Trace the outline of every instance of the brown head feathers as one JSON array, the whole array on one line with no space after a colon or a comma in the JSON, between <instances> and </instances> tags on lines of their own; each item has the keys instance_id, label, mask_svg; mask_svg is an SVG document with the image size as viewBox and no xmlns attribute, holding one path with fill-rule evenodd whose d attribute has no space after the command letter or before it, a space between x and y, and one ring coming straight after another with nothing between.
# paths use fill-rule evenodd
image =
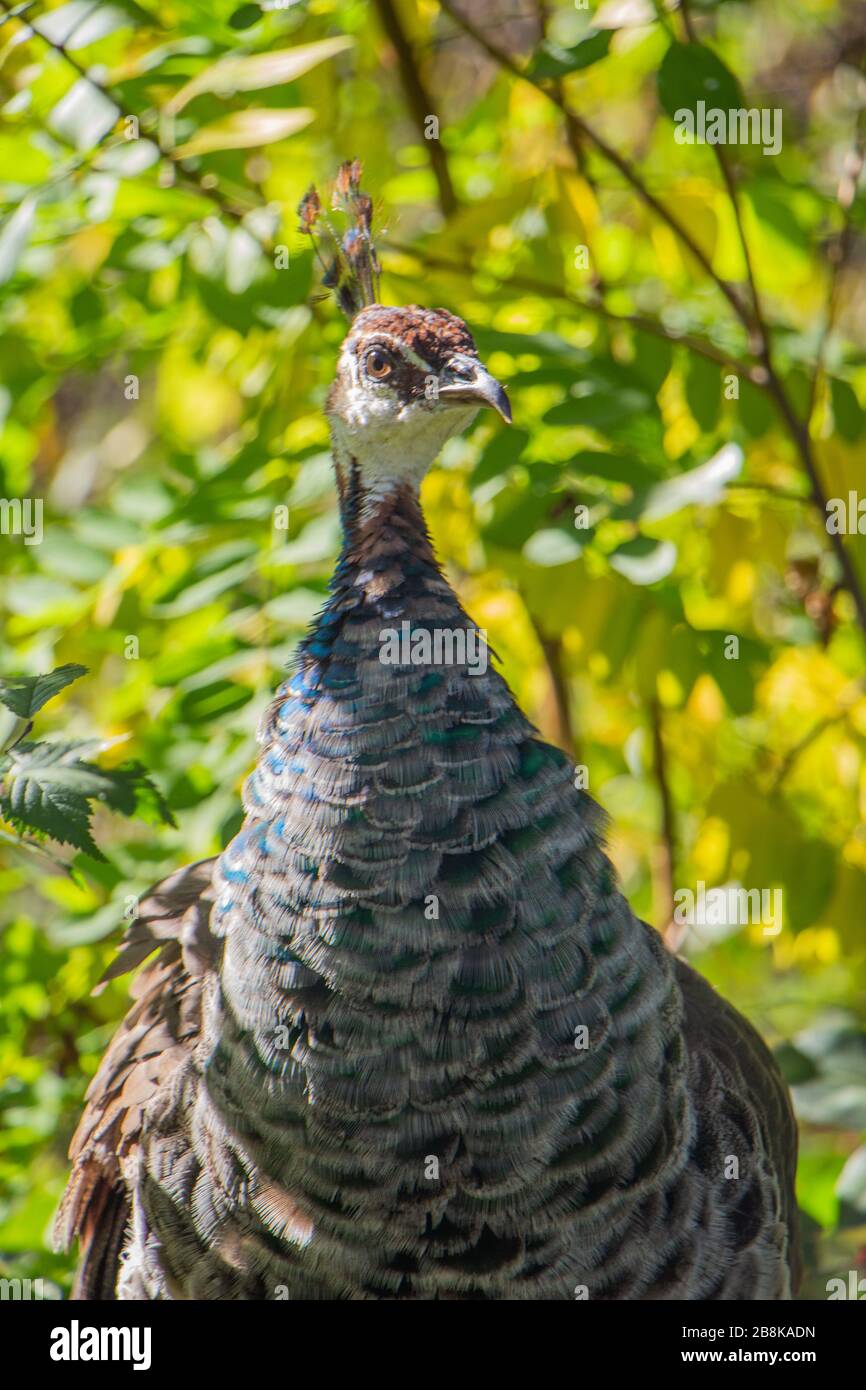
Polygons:
<instances>
[{"instance_id":1,"label":"brown head feathers","mask_svg":"<svg viewBox=\"0 0 866 1390\"><path fill-rule=\"evenodd\" d=\"M464 322L443 308L429 309L414 305L399 307L374 305L363 310L354 321L350 341L356 339L361 343L378 333L396 339L432 369L438 371L456 354L477 355L475 343Z\"/></svg>"}]
</instances>

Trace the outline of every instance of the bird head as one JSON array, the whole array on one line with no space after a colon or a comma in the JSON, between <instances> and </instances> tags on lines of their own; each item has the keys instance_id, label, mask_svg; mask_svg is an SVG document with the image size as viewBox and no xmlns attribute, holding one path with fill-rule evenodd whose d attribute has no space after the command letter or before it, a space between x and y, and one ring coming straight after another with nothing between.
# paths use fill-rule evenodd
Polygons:
<instances>
[{"instance_id":1,"label":"bird head","mask_svg":"<svg viewBox=\"0 0 866 1390\"><path fill-rule=\"evenodd\" d=\"M448 438L466 428L481 407L490 407L509 424L512 416L506 392L479 360L475 344L464 322L444 309L429 310L413 306L397 308L373 305L359 311L342 346L336 376L326 408L338 463L354 459L365 482L388 478L417 485Z\"/></svg>"}]
</instances>

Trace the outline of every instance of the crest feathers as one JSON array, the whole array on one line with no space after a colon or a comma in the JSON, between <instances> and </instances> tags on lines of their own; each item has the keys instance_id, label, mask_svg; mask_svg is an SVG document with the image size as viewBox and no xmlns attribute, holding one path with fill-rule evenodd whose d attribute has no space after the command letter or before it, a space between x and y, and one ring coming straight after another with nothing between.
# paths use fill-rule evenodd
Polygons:
<instances>
[{"instance_id":1,"label":"crest feathers","mask_svg":"<svg viewBox=\"0 0 866 1390\"><path fill-rule=\"evenodd\" d=\"M341 238L329 216L324 212L318 191L313 185L299 204L300 231L310 236L315 250L324 268L323 284L334 292L341 309L350 321L364 308L379 302L379 285L380 267L372 239L373 204L370 196L361 190L362 165L358 159L340 164L330 206L350 222ZM324 254L317 239L319 232L327 246Z\"/></svg>"}]
</instances>

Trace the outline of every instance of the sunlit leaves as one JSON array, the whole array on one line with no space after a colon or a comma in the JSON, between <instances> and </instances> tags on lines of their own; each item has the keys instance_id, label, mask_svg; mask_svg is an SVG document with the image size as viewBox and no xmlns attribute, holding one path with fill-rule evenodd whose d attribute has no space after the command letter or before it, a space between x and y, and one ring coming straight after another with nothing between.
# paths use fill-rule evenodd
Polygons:
<instances>
[{"instance_id":1,"label":"sunlit leaves","mask_svg":"<svg viewBox=\"0 0 866 1390\"><path fill-rule=\"evenodd\" d=\"M671 541L655 541L643 535L621 545L607 557L611 567L634 584L645 585L656 583L666 578L673 571L677 556L676 546Z\"/></svg>"},{"instance_id":2,"label":"sunlit leaves","mask_svg":"<svg viewBox=\"0 0 866 1390\"><path fill-rule=\"evenodd\" d=\"M32 198L24 198L14 212L9 213L0 229L0 286L9 280L15 272L20 257L28 241L36 215L36 201Z\"/></svg>"},{"instance_id":3,"label":"sunlit leaves","mask_svg":"<svg viewBox=\"0 0 866 1390\"><path fill-rule=\"evenodd\" d=\"M71 52L75 52L97 42L102 38L119 30L131 26L130 16L111 4L100 4L97 8L88 0L71 0L57 8L34 17L28 15L28 22L40 34Z\"/></svg>"},{"instance_id":4,"label":"sunlit leaves","mask_svg":"<svg viewBox=\"0 0 866 1390\"><path fill-rule=\"evenodd\" d=\"M64 688L87 673L87 667L76 663L69 663L56 669L48 674L31 677L8 677L0 679L0 703L22 718L30 718Z\"/></svg>"},{"instance_id":5,"label":"sunlit leaves","mask_svg":"<svg viewBox=\"0 0 866 1390\"><path fill-rule=\"evenodd\" d=\"M323 62L351 47L354 41L348 36L336 36L286 50L280 50L245 56L231 54L206 68L178 91L167 107L171 113L177 114L198 95L208 91L224 97L242 91L252 91L289 83Z\"/></svg>"},{"instance_id":6,"label":"sunlit leaves","mask_svg":"<svg viewBox=\"0 0 866 1390\"><path fill-rule=\"evenodd\" d=\"M712 458L705 463L678 476L653 485L642 498L639 505L640 514L644 520L655 520L694 504L710 505L719 499L728 483L738 476L743 466L743 453L736 445L726 445Z\"/></svg>"},{"instance_id":7,"label":"sunlit leaves","mask_svg":"<svg viewBox=\"0 0 866 1390\"><path fill-rule=\"evenodd\" d=\"M34 833L80 849L96 860L104 857L93 839L90 826L93 802L98 802L127 816L139 813L170 822L171 816L167 806L139 763L107 770L81 758L81 743L41 743L25 742L17 744L0 762L0 809L5 819L24 834Z\"/></svg>"},{"instance_id":8,"label":"sunlit leaves","mask_svg":"<svg viewBox=\"0 0 866 1390\"><path fill-rule=\"evenodd\" d=\"M49 124L52 131L78 151L85 151L94 148L114 126L120 114L120 109L99 87L86 78L80 78L66 93L50 115Z\"/></svg>"},{"instance_id":9,"label":"sunlit leaves","mask_svg":"<svg viewBox=\"0 0 866 1390\"><path fill-rule=\"evenodd\" d=\"M286 110L260 109L247 108L230 114L201 128L175 152L181 158L210 153L216 150L237 149L270 144L300 131L314 119L315 113L311 108L297 108Z\"/></svg>"}]
</instances>

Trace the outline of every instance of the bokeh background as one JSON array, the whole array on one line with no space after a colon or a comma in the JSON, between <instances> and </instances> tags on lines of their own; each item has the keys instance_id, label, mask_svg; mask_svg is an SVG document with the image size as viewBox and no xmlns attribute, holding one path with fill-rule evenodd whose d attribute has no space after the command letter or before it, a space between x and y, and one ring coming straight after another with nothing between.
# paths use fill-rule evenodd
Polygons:
<instances>
[{"instance_id":1,"label":"bokeh background","mask_svg":"<svg viewBox=\"0 0 866 1390\"><path fill-rule=\"evenodd\" d=\"M779 1055L798 1107L808 1296L824 1297L827 1278L866 1267L866 538L827 534L823 501L866 489L866 198L863 187L866 9L832 0L557 3L486 0L293 0L279 7L228 0L76 0L57 6L0 0L0 492L45 500L43 543L1 535L4 676L80 661L90 671L37 716L39 737L126 736L103 759L141 758L168 799L178 826L159 829L100 812L93 829L107 862L48 846L77 870L0 843L0 1275L43 1277L58 1294L68 1289L72 1259L50 1252L49 1224L65 1179L65 1152L86 1083L125 1005L127 981L89 995L113 951L127 899L179 864L217 851L239 827L239 787L254 758L256 721L322 598L339 540L322 405L344 326L319 287L310 245L297 233L296 204L312 180L326 187L342 158L361 156L378 215L385 300L444 305L465 317L514 403L513 429L486 417L448 447L423 491L436 545L469 612L486 631L518 699L544 733L588 768L590 790L611 815L610 846L630 902L752 1019ZM679 932L672 922L673 894L698 882L784 890L783 931L730 924ZM677 144L672 114L699 101L782 111L782 151Z\"/></svg>"}]
</instances>

